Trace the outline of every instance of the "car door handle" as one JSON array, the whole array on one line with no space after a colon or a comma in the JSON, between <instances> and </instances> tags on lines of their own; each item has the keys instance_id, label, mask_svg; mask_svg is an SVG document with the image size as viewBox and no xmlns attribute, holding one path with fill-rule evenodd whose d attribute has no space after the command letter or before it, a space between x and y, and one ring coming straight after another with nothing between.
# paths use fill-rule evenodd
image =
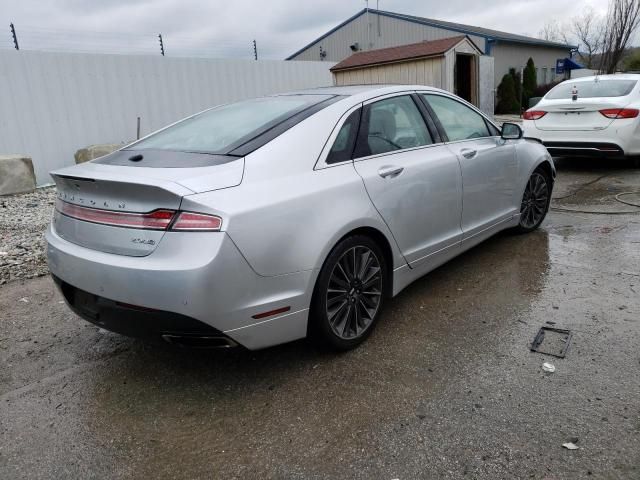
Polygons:
<instances>
[{"instance_id":1,"label":"car door handle","mask_svg":"<svg viewBox=\"0 0 640 480\"><path fill-rule=\"evenodd\" d=\"M397 176L402 173L404 169L403 167L393 166L383 166L378 170L378 174L383 178L390 177L392 178Z\"/></svg>"},{"instance_id":2,"label":"car door handle","mask_svg":"<svg viewBox=\"0 0 640 480\"><path fill-rule=\"evenodd\" d=\"M477 154L477 150L471 149L467 149L465 148L460 151L463 157L467 158L468 159L474 158Z\"/></svg>"}]
</instances>

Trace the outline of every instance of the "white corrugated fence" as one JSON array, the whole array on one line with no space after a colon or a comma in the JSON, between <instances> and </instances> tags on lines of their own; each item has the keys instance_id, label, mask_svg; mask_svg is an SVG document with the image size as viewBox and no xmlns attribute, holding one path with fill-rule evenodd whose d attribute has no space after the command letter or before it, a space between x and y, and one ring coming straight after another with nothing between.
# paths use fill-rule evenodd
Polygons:
<instances>
[{"instance_id":1,"label":"white corrugated fence","mask_svg":"<svg viewBox=\"0 0 640 480\"><path fill-rule=\"evenodd\" d=\"M39 186L51 183L48 171L74 163L73 154L80 148L93 144L128 142L136 138L137 117L141 117L141 134L145 135L169 123L214 105L251 97L297 89L332 85L333 81L329 69L334 64L329 62L175 58L165 57L64 53L0 50L0 154L25 154L32 157Z\"/></svg>"}]
</instances>

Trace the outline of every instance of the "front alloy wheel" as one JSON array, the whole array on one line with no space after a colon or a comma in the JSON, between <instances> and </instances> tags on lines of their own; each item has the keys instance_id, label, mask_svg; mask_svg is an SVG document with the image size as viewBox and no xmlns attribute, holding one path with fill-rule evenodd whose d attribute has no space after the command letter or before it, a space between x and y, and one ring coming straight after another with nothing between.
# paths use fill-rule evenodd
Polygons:
<instances>
[{"instance_id":1,"label":"front alloy wheel","mask_svg":"<svg viewBox=\"0 0 640 480\"><path fill-rule=\"evenodd\" d=\"M386 267L384 257L380 249L368 236L354 236L344 240L337 245L327 259L319 276L314 294L310 322L310 335L323 344L339 350L344 350L355 347L369 335L378 316L384 299Z\"/></svg>"},{"instance_id":2,"label":"front alloy wheel","mask_svg":"<svg viewBox=\"0 0 640 480\"><path fill-rule=\"evenodd\" d=\"M537 229L544 219L548 210L550 195L550 189L549 180L544 172L537 170L531 176L528 181L522 198L520 216L519 230L522 232L529 232Z\"/></svg>"}]
</instances>

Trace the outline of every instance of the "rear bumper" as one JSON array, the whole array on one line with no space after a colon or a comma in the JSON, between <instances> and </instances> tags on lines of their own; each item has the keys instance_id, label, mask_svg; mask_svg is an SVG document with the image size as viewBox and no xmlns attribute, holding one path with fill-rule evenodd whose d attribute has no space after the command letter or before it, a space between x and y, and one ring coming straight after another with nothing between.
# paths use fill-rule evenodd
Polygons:
<instances>
[{"instance_id":1,"label":"rear bumper","mask_svg":"<svg viewBox=\"0 0 640 480\"><path fill-rule=\"evenodd\" d=\"M601 130L542 130L537 128L534 121L524 121L523 122L524 135L542 142L551 154L555 156L582 156L619 157L640 154L640 131L638 131L638 122L626 120L614 120L608 128Z\"/></svg>"},{"instance_id":2,"label":"rear bumper","mask_svg":"<svg viewBox=\"0 0 640 480\"><path fill-rule=\"evenodd\" d=\"M608 157L624 157L625 153L622 147L614 143L595 142L543 141L543 144L553 156L585 156Z\"/></svg>"},{"instance_id":3,"label":"rear bumper","mask_svg":"<svg viewBox=\"0 0 640 480\"><path fill-rule=\"evenodd\" d=\"M168 338L186 337L197 338L217 338L230 347L234 342L218 330L204 323L180 314L126 304L95 295L73 286L52 274L53 280L64 297L69 307L78 315L84 319L98 326L123 335L140 338L155 338L159 337ZM225 343L222 339L228 339Z\"/></svg>"},{"instance_id":4,"label":"rear bumper","mask_svg":"<svg viewBox=\"0 0 640 480\"><path fill-rule=\"evenodd\" d=\"M48 245L47 252L49 267L71 307L82 317L105 328L135 336L163 335L167 333L219 333L250 349L258 349L302 338L306 335L307 319L314 272L306 271L274 277L261 277L254 272L228 236L221 232L168 232L153 253L145 257L122 256L91 250L61 239L50 226L46 234ZM90 294L101 308L102 325L88 312L78 307L74 295L76 290ZM289 306L287 313L255 320L252 316Z\"/></svg>"}]
</instances>

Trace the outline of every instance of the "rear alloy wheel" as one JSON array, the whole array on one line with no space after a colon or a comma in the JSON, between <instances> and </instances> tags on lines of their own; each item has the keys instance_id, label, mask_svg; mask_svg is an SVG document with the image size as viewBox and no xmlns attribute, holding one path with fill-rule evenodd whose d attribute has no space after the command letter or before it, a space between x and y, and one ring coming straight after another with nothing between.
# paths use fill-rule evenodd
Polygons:
<instances>
[{"instance_id":1,"label":"rear alloy wheel","mask_svg":"<svg viewBox=\"0 0 640 480\"><path fill-rule=\"evenodd\" d=\"M314 294L310 319L310 335L324 345L339 350L345 350L355 347L369 336L379 315L383 302L386 283L386 265L381 249L367 236L354 236L344 240L337 245L327 259L319 276Z\"/></svg>"},{"instance_id":2,"label":"rear alloy wheel","mask_svg":"<svg viewBox=\"0 0 640 480\"><path fill-rule=\"evenodd\" d=\"M538 228L544 219L549 208L551 190L549 177L543 170L535 170L529 179L525 188L521 204L520 217L520 222L517 228L519 232L526 233L530 232Z\"/></svg>"}]
</instances>

